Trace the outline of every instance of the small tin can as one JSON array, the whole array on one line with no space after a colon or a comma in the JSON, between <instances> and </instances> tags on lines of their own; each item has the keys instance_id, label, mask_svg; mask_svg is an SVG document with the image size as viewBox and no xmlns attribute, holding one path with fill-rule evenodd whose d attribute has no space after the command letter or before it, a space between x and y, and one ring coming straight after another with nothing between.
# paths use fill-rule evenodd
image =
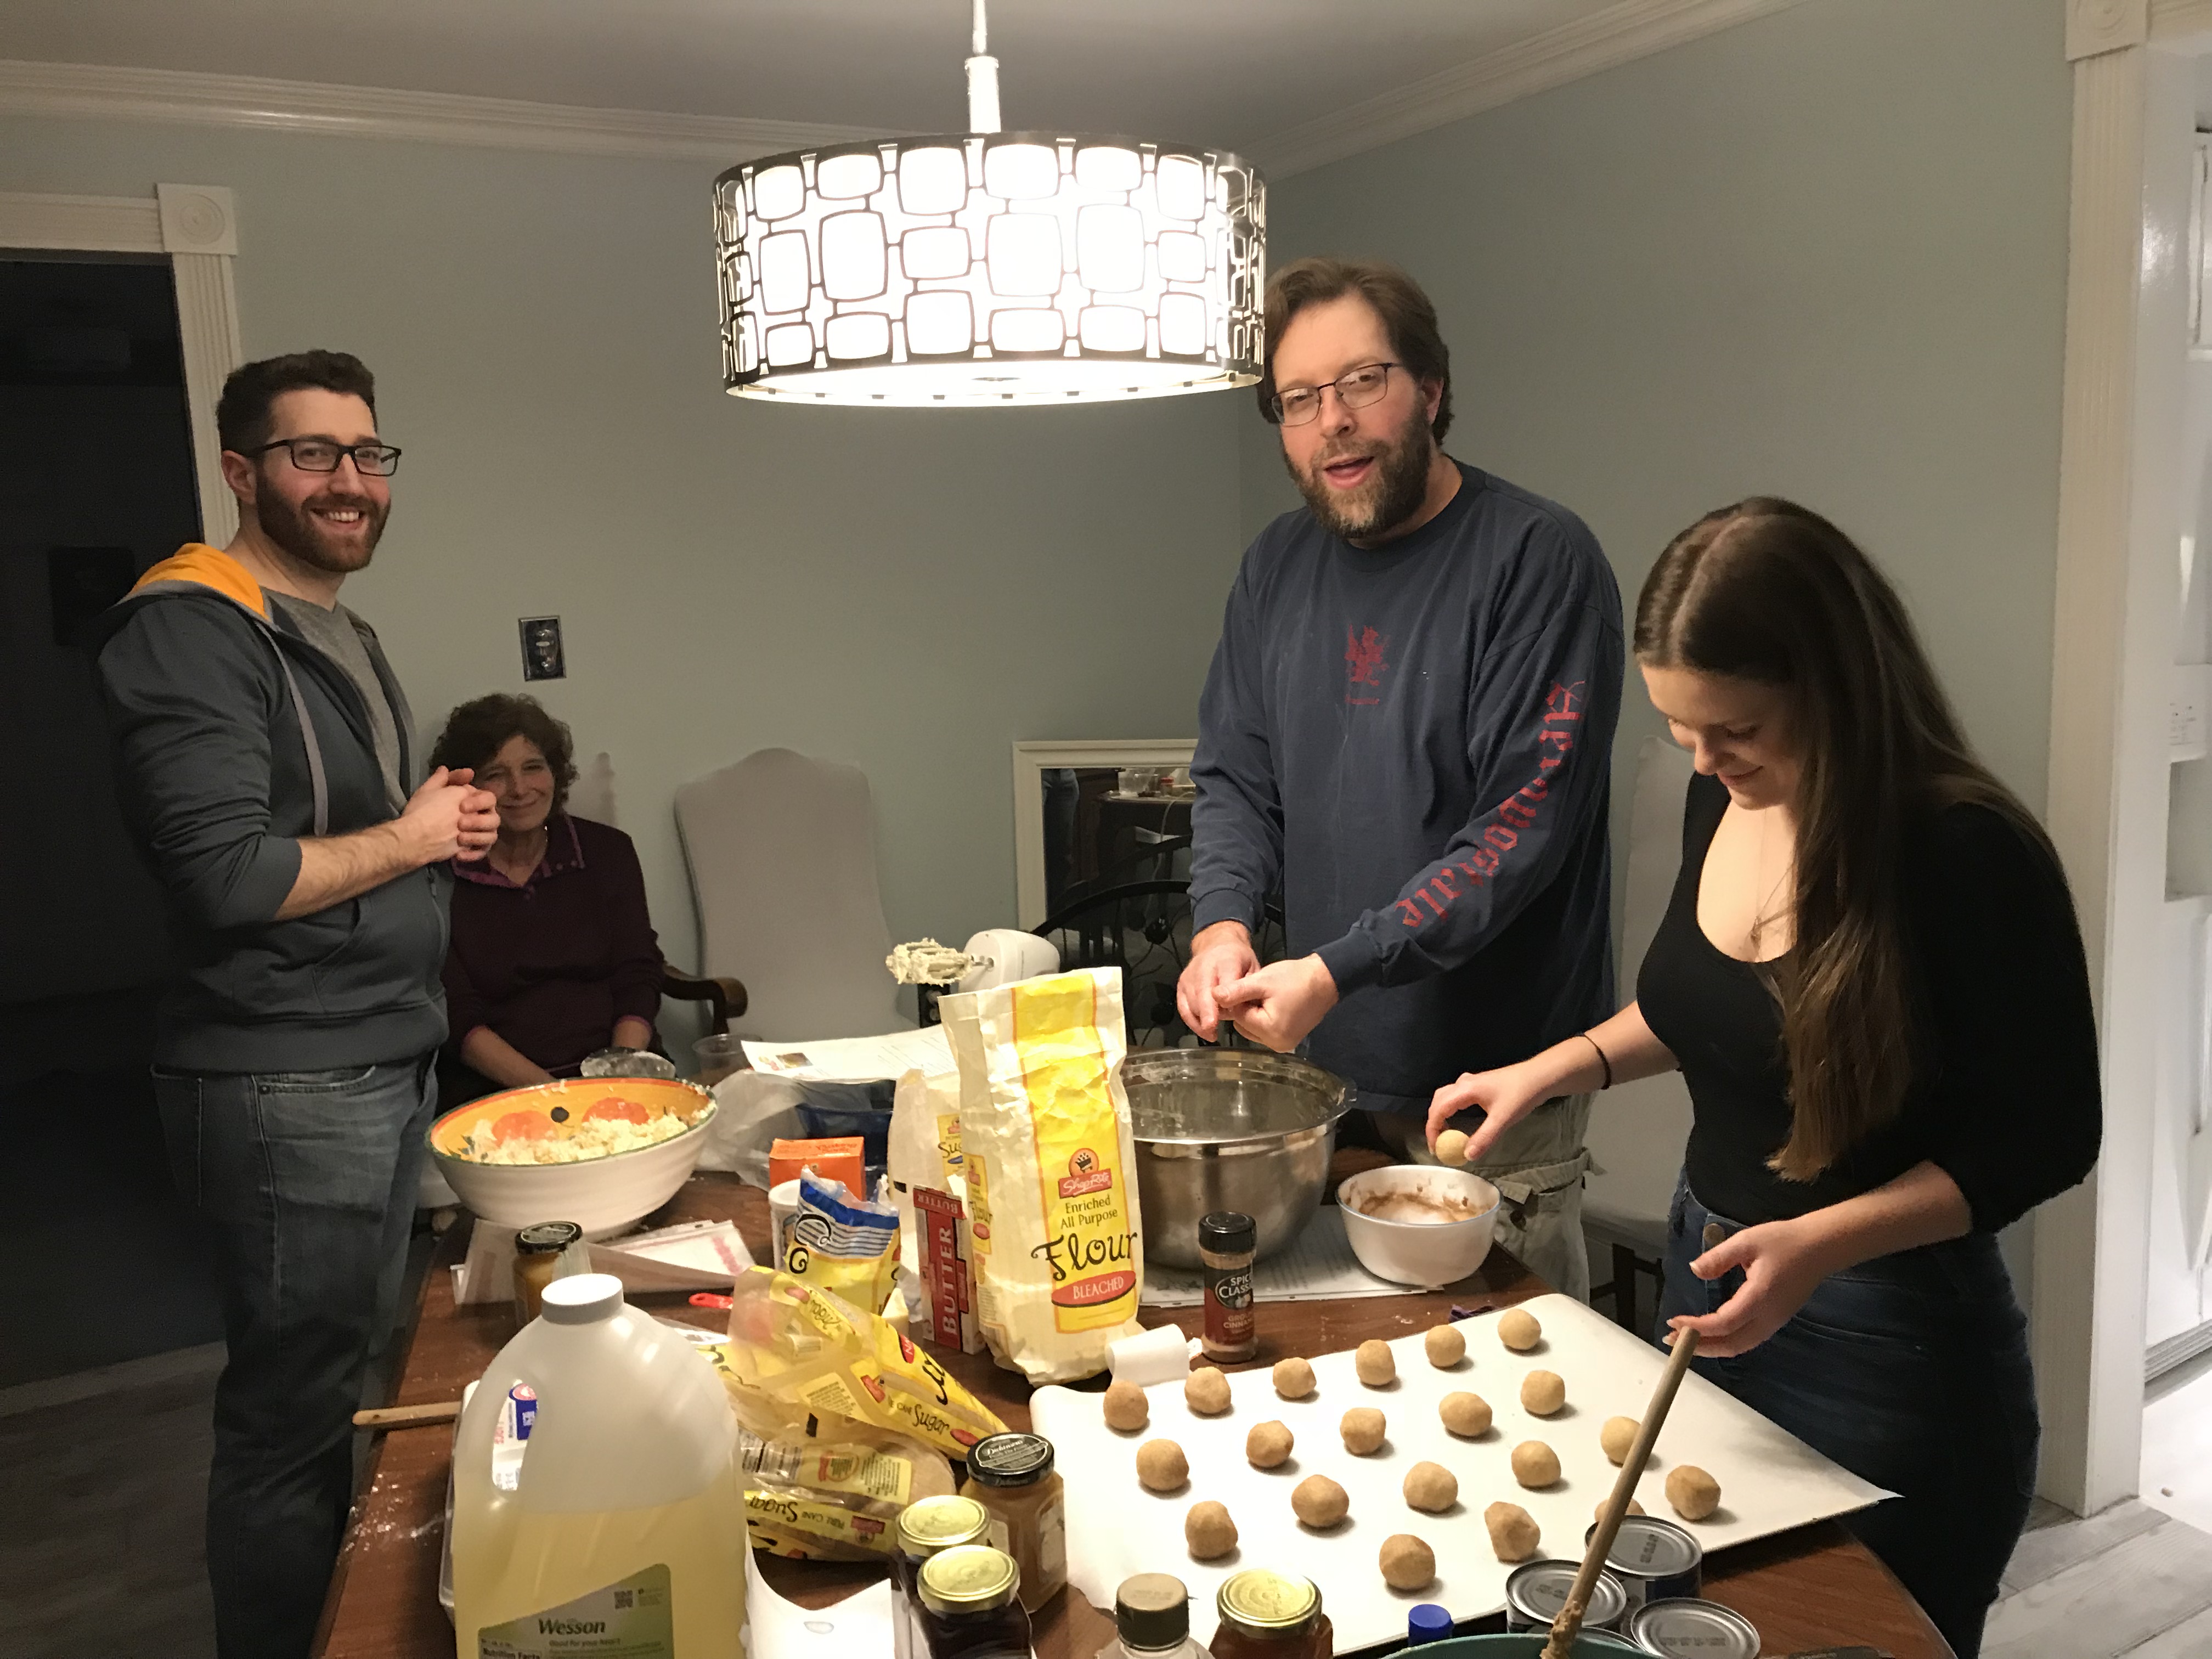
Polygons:
<instances>
[{"instance_id":1,"label":"small tin can","mask_svg":"<svg viewBox=\"0 0 2212 1659\"><path fill-rule=\"evenodd\" d=\"M1735 1610L1717 1603L1692 1597L1652 1601L1630 1616L1626 1631L1640 1651L1665 1659L1759 1659L1762 1641L1755 1627Z\"/></svg>"},{"instance_id":2,"label":"small tin can","mask_svg":"<svg viewBox=\"0 0 2212 1659\"><path fill-rule=\"evenodd\" d=\"M1508 1632L1547 1632L1565 1603L1581 1564L1571 1560L1541 1559L1524 1564L1510 1573L1505 1584L1505 1618ZM1626 1592L1618 1578L1609 1571L1601 1571L1594 1581L1583 1627L1595 1632L1618 1629L1628 1611Z\"/></svg>"},{"instance_id":3,"label":"small tin can","mask_svg":"<svg viewBox=\"0 0 2212 1659\"><path fill-rule=\"evenodd\" d=\"M1607 1560L1607 1567L1622 1581L1631 1613L1650 1601L1698 1597L1702 1589L1702 1547L1685 1528L1659 1517L1632 1515L1623 1516ZM1596 1531L1595 1524L1584 1534L1586 1547Z\"/></svg>"}]
</instances>

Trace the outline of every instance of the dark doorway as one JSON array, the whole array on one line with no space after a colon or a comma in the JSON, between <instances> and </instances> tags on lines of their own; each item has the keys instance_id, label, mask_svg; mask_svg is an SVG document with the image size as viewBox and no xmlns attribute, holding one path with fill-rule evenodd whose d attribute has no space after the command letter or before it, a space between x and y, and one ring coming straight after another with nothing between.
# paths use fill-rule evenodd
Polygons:
<instances>
[{"instance_id":1,"label":"dark doorway","mask_svg":"<svg viewBox=\"0 0 2212 1659\"><path fill-rule=\"evenodd\" d=\"M216 1339L221 1327L201 1246L170 1188L147 1075L153 998L169 958L159 893L131 846L118 805L86 626L149 566L200 534L175 295L166 259L0 252L0 747L10 781L0 830L0 1127L11 1150L0 1172L10 1242L30 1252L21 1297L0 1329L0 1385Z\"/></svg>"}]
</instances>

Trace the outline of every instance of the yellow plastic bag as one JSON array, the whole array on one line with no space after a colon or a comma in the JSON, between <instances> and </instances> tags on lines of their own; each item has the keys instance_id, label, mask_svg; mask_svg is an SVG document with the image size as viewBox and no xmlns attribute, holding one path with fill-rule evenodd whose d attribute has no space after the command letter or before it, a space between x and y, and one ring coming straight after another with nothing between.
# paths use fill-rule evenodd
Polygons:
<instances>
[{"instance_id":1,"label":"yellow plastic bag","mask_svg":"<svg viewBox=\"0 0 2212 1659\"><path fill-rule=\"evenodd\" d=\"M807 1418L842 1417L914 1438L962 1461L978 1439L1006 1430L1000 1419L887 1321L787 1274L757 1267L738 1276L733 1287L727 1352L708 1353L724 1370L741 1421L757 1433L787 1439L805 1439Z\"/></svg>"}]
</instances>

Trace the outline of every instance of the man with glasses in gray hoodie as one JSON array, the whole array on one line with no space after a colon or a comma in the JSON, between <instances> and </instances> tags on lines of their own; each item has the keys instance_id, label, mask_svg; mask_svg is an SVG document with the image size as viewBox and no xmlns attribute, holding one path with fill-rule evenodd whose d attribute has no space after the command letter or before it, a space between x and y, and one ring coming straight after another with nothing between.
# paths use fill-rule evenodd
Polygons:
<instances>
[{"instance_id":1,"label":"man with glasses in gray hoodie","mask_svg":"<svg viewBox=\"0 0 2212 1659\"><path fill-rule=\"evenodd\" d=\"M425 1132L435 1107L434 1054L447 1030L441 988L449 860L482 857L498 826L494 800L463 772L436 771L416 786L412 717L373 629L337 601L343 582L369 562L387 518L398 453L378 437L370 373L348 354L313 351L246 365L228 378L217 411L224 478L240 503L240 527L224 550L191 544L152 568L107 616L98 660L127 819L166 896L179 965L158 1006L155 1091L176 1179L211 1229L222 1277L228 1360L217 1386L206 1549L222 1659L299 1659L308 1651L351 1500L351 1424L368 1358L395 1326Z\"/></svg>"}]
</instances>

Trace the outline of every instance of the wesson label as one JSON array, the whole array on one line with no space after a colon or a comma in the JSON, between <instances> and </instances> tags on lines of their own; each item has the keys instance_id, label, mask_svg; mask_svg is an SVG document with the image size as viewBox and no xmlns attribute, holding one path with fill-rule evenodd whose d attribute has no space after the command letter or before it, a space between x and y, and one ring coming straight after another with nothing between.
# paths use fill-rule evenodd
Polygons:
<instances>
[{"instance_id":1,"label":"wesson label","mask_svg":"<svg viewBox=\"0 0 2212 1659\"><path fill-rule=\"evenodd\" d=\"M498 1625L481 1627L477 1639L480 1659L675 1659L671 1575L668 1566L658 1564L567 1603Z\"/></svg>"},{"instance_id":2,"label":"wesson label","mask_svg":"<svg viewBox=\"0 0 2212 1659\"><path fill-rule=\"evenodd\" d=\"M1096 1024L1096 988L1087 975L1051 979L1035 988L1011 987L1015 1039L1025 1062L1024 1085L1029 1098L1038 1159L1045 1242L1031 1252L1050 1268L1054 1326L1064 1334L1117 1326L1135 1316L1138 1296L1127 1172L1122 1164L1119 1121L1109 1085L1107 1058Z\"/></svg>"}]
</instances>

